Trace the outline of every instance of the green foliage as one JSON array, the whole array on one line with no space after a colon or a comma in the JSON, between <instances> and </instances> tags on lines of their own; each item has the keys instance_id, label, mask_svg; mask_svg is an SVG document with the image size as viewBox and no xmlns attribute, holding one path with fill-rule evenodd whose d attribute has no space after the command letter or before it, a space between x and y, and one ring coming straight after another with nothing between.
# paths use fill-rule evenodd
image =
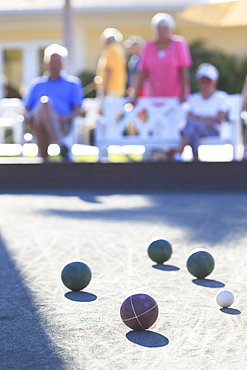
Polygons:
<instances>
[{"instance_id":1,"label":"green foliage","mask_svg":"<svg viewBox=\"0 0 247 370\"><path fill-rule=\"evenodd\" d=\"M240 93L242 89L246 74L247 74L247 56L241 59L240 59L235 56L227 54L220 50L208 49L205 46L203 40L197 40L190 44L190 48L193 61L193 65L191 69L191 83L192 93L198 90L195 76L195 72L197 68L200 64L205 62L213 64L219 71L220 75L219 79L218 88L220 90L226 91L228 93Z\"/></svg>"},{"instance_id":2,"label":"green foliage","mask_svg":"<svg viewBox=\"0 0 247 370\"><path fill-rule=\"evenodd\" d=\"M84 93L86 98L94 98L96 95L95 87L94 82L95 73L88 71L82 71L78 76L80 79L83 85L84 89Z\"/></svg>"}]
</instances>

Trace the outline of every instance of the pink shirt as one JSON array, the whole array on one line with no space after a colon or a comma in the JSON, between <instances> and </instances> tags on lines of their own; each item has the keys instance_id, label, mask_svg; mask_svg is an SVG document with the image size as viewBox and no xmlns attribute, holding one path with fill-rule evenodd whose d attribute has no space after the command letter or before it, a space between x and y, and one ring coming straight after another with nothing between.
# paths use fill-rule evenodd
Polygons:
<instances>
[{"instance_id":1,"label":"pink shirt","mask_svg":"<svg viewBox=\"0 0 247 370\"><path fill-rule=\"evenodd\" d=\"M183 37L175 35L171 38L171 43L166 50L157 50L155 41L148 41L143 50L139 64L139 70L146 71L147 75L145 86L145 91L144 96L156 96L179 97L181 94L180 69L186 67L190 67L192 64L189 48Z\"/></svg>"}]
</instances>

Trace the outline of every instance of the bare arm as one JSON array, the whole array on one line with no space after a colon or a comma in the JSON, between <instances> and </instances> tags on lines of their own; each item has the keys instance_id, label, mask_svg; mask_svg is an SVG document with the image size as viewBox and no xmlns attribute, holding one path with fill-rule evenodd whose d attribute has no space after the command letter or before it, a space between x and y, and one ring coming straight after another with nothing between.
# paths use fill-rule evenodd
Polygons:
<instances>
[{"instance_id":1,"label":"bare arm","mask_svg":"<svg viewBox=\"0 0 247 370\"><path fill-rule=\"evenodd\" d=\"M103 82L103 96L106 96L108 91L108 86L110 78L112 73L111 69L107 68L109 69L106 69L103 81L102 84Z\"/></svg>"},{"instance_id":2,"label":"bare arm","mask_svg":"<svg viewBox=\"0 0 247 370\"><path fill-rule=\"evenodd\" d=\"M242 90L241 95L242 93L242 109L243 111L247 111L247 76L246 76L244 84Z\"/></svg>"},{"instance_id":3,"label":"bare arm","mask_svg":"<svg viewBox=\"0 0 247 370\"><path fill-rule=\"evenodd\" d=\"M99 75L95 76L94 80L94 84L96 89L98 93L98 97L102 98L107 95L108 90L108 86L111 75L112 72L110 68L107 68L104 72L104 78L103 78Z\"/></svg>"},{"instance_id":4,"label":"bare arm","mask_svg":"<svg viewBox=\"0 0 247 370\"><path fill-rule=\"evenodd\" d=\"M188 117L191 118L195 118L195 119L203 121L207 123L209 127L211 127L215 124L221 124L222 122L226 117L226 112L220 111L219 111L216 116L213 117L209 116L201 115L196 115L191 112L189 112Z\"/></svg>"},{"instance_id":5,"label":"bare arm","mask_svg":"<svg viewBox=\"0 0 247 370\"><path fill-rule=\"evenodd\" d=\"M72 119L83 114L84 112L84 110L82 106L77 105L73 107L75 108L71 111L71 113L64 115L60 115L60 119L63 123L67 123L68 122Z\"/></svg>"},{"instance_id":6,"label":"bare arm","mask_svg":"<svg viewBox=\"0 0 247 370\"><path fill-rule=\"evenodd\" d=\"M27 123L30 127L34 126L35 122L35 118L32 112L29 108L26 107L24 112L23 114L25 119L26 125Z\"/></svg>"},{"instance_id":7,"label":"bare arm","mask_svg":"<svg viewBox=\"0 0 247 370\"><path fill-rule=\"evenodd\" d=\"M140 91L142 87L147 75L146 71L141 70L143 71L139 71L135 74L135 78L133 80L133 91L134 91L132 96L130 96L131 100L132 103L135 104Z\"/></svg>"},{"instance_id":8,"label":"bare arm","mask_svg":"<svg viewBox=\"0 0 247 370\"><path fill-rule=\"evenodd\" d=\"M181 92L180 101L181 103L185 101L186 101L188 92L189 82L189 68L181 68L180 71L181 88Z\"/></svg>"}]
</instances>

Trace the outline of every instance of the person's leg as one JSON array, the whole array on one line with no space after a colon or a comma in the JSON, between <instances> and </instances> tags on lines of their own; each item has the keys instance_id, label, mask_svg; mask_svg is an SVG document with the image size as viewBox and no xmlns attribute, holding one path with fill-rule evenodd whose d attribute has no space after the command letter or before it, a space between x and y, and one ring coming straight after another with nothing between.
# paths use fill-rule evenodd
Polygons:
<instances>
[{"instance_id":1,"label":"person's leg","mask_svg":"<svg viewBox=\"0 0 247 370\"><path fill-rule=\"evenodd\" d=\"M215 127L209 128L207 123L204 121L199 120L201 121L192 120L194 121L193 126L193 132L191 132L190 140L190 144L192 149L193 156L195 161L199 161L199 156L198 149L199 151L200 140L202 137L213 136L219 136L219 132Z\"/></svg>"},{"instance_id":2,"label":"person's leg","mask_svg":"<svg viewBox=\"0 0 247 370\"><path fill-rule=\"evenodd\" d=\"M181 139L180 144L178 150L174 155L174 160L181 160L181 155L184 149L189 144L192 148L193 156L196 161L198 158L198 154L195 149L196 147L196 141L198 141L197 136L197 123L196 121L192 119L188 119L186 124L184 128L182 129L181 134Z\"/></svg>"},{"instance_id":3,"label":"person's leg","mask_svg":"<svg viewBox=\"0 0 247 370\"><path fill-rule=\"evenodd\" d=\"M198 153L199 147L199 143L201 135L200 136L200 131L198 127L195 127L195 129L193 133L190 138L190 143L192 151L194 161L198 161L199 159L199 151Z\"/></svg>"},{"instance_id":4,"label":"person's leg","mask_svg":"<svg viewBox=\"0 0 247 370\"><path fill-rule=\"evenodd\" d=\"M247 129L245 126L244 131L244 149L243 160L246 161L247 159Z\"/></svg>"},{"instance_id":5,"label":"person's leg","mask_svg":"<svg viewBox=\"0 0 247 370\"><path fill-rule=\"evenodd\" d=\"M52 106L47 97L42 97L40 100L40 104L36 110L33 114L34 120L34 126L35 132L37 139L37 143L41 157L42 156L45 160L48 156L47 150L50 143L60 143L62 136L62 132L59 117L53 110Z\"/></svg>"},{"instance_id":6,"label":"person's leg","mask_svg":"<svg viewBox=\"0 0 247 370\"><path fill-rule=\"evenodd\" d=\"M183 151L186 146L191 144L190 138L183 135L182 135L180 144L178 152L179 151L181 155Z\"/></svg>"},{"instance_id":7,"label":"person's leg","mask_svg":"<svg viewBox=\"0 0 247 370\"><path fill-rule=\"evenodd\" d=\"M48 155L48 147L50 143L50 141L49 141L46 133L43 126L42 125L37 123L36 128L37 145L38 145L39 152L42 158L47 159Z\"/></svg>"},{"instance_id":8,"label":"person's leg","mask_svg":"<svg viewBox=\"0 0 247 370\"><path fill-rule=\"evenodd\" d=\"M69 132L70 122L64 123L59 115L53 110L52 106L46 96L41 99L40 110L40 121L46 133L50 143L55 143L59 144L60 148L60 154L62 157L64 162L70 162L70 150L68 146L64 142L63 144L62 138Z\"/></svg>"},{"instance_id":9,"label":"person's leg","mask_svg":"<svg viewBox=\"0 0 247 370\"><path fill-rule=\"evenodd\" d=\"M39 123L42 125L50 142L57 143L61 141L63 134L62 136L62 131L60 122L58 114L54 111L50 102L48 98L46 97L42 97L40 101L40 104L38 108L35 113L38 118Z\"/></svg>"}]
</instances>

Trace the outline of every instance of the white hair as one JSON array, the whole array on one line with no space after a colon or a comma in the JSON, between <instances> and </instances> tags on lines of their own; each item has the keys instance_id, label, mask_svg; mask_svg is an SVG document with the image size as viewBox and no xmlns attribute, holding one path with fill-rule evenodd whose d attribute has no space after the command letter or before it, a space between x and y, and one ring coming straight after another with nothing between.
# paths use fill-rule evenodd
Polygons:
<instances>
[{"instance_id":1,"label":"white hair","mask_svg":"<svg viewBox=\"0 0 247 370\"><path fill-rule=\"evenodd\" d=\"M68 55L68 50L64 47L58 44L52 44L46 48L44 52L44 61L45 63L49 63L50 61L50 59L53 54L57 54L61 56L63 58L61 59L66 59Z\"/></svg>"},{"instance_id":2,"label":"white hair","mask_svg":"<svg viewBox=\"0 0 247 370\"><path fill-rule=\"evenodd\" d=\"M102 41L106 41L106 40L110 41L114 41L121 42L123 40L123 36L121 32L118 29L114 28L107 28L102 32L100 37Z\"/></svg>"},{"instance_id":3,"label":"white hair","mask_svg":"<svg viewBox=\"0 0 247 370\"><path fill-rule=\"evenodd\" d=\"M173 17L170 15L166 13L158 13L154 15L151 21L151 24L155 32L160 24L164 24L167 25L170 31L174 31L176 24Z\"/></svg>"}]
</instances>

